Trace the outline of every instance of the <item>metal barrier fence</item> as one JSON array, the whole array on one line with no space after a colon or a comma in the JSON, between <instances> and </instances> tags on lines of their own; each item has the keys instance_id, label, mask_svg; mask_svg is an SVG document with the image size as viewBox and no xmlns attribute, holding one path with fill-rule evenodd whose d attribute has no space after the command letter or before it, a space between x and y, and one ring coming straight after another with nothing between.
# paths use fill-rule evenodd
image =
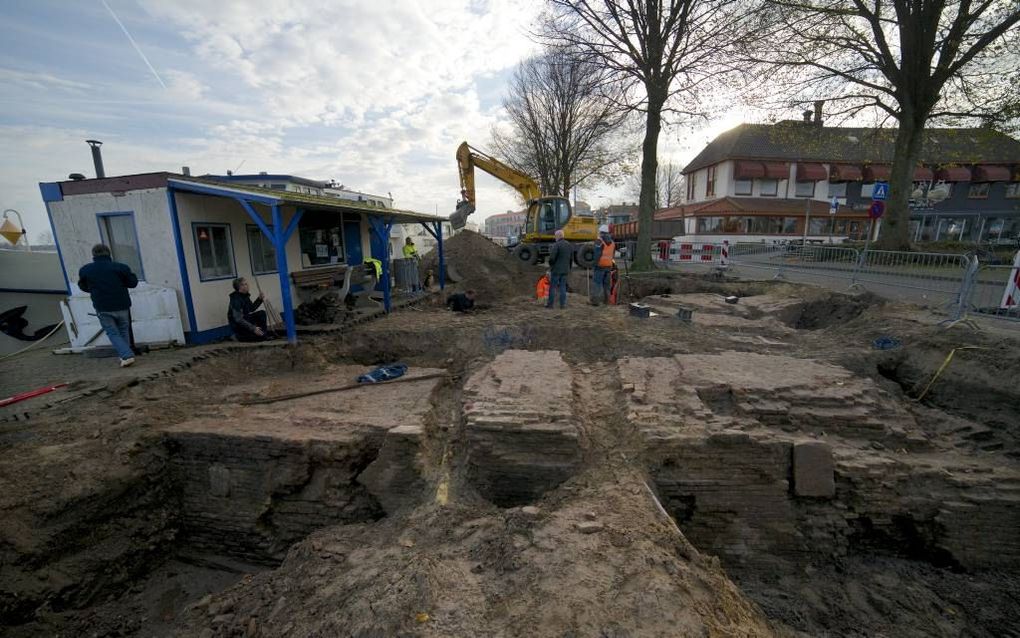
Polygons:
<instances>
[{"instance_id":1,"label":"metal barrier fence","mask_svg":"<svg viewBox=\"0 0 1020 638\"><path fill-rule=\"evenodd\" d=\"M664 252L658 247L654 253L655 261L666 268L704 272L706 267L716 270L730 270L737 273L749 271L768 271L775 279L784 278L804 282L866 290L887 298L941 308L947 315L947 322L958 321L969 315L1020 321L1020 251L1015 256L1013 265L982 264L975 255L868 250L864 251L839 246L759 243L719 244L676 241L669 246L667 259L661 259Z\"/></svg>"},{"instance_id":2,"label":"metal barrier fence","mask_svg":"<svg viewBox=\"0 0 1020 638\"><path fill-rule=\"evenodd\" d=\"M1020 322L1020 253L1018 253L1014 265L979 265L975 257L973 272L964 295L964 301L961 306L962 310L956 320L967 314L977 317L987 317Z\"/></svg>"}]
</instances>

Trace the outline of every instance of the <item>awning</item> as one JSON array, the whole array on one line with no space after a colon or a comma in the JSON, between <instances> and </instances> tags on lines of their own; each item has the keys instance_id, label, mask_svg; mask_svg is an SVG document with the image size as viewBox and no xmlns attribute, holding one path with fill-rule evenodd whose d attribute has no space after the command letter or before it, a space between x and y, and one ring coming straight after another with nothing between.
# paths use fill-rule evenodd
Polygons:
<instances>
[{"instance_id":1,"label":"awning","mask_svg":"<svg viewBox=\"0 0 1020 638\"><path fill-rule=\"evenodd\" d=\"M764 172L765 173L764 177L772 179L789 179L789 164L784 162L763 162Z\"/></svg>"},{"instance_id":2,"label":"awning","mask_svg":"<svg viewBox=\"0 0 1020 638\"><path fill-rule=\"evenodd\" d=\"M796 166L796 181L822 181L827 179L828 174L823 165L815 163L798 163Z\"/></svg>"},{"instance_id":3,"label":"awning","mask_svg":"<svg viewBox=\"0 0 1020 638\"><path fill-rule=\"evenodd\" d=\"M835 182L850 181L862 181L862 171L860 166L844 164L831 164L830 180Z\"/></svg>"},{"instance_id":4,"label":"awning","mask_svg":"<svg viewBox=\"0 0 1020 638\"><path fill-rule=\"evenodd\" d=\"M934 171L928 167L920 166L915 168L913 176L913 181L931 181L934 177Z\"/></svg>"},{"instance_id":5,"label":"awning","mask_svg":"<svg viewBox=\"0 0 1020 638\"><path fill-rule=\"evenodd\" d=\"M891 167L888 165L869 165L864 168L863 177L865 182L888 181L891 173Z\"/></svg>"},{"instance_id":6,"label":"awning","mask_svg":"<svg viewBox=\"0 0 1020 638\"><path fill-rule=\"evenodd\" d=\"M973 177L973 181L980 182L1011 181L1011 176L1009 168L1005 166L989 165L979 165L974 167Z\"/></svg>"},{"instance_id":7,"label":"awning","mask_svg":"<svg viewBox=\"0 0 1020 638\"><path fill-rule=\"evenodd\" d=\"M963 167L953 167L951 168L942 168L936 171L935 175L936 179L951 182L967 182L972 181L972 178L970 169Z\"/></svg>"},{"instance_id":8,"label":"awning","mask_svg":"<svg viewBox=\"0 0 1020 638\"><path fill-rule=\"evenodd\" d=\"M736 161L735 168L734 178L740 180L752 179L757 178L761 178L765 176L765 168L760 162L742 161Z\"/></svg>"}]
</instances>

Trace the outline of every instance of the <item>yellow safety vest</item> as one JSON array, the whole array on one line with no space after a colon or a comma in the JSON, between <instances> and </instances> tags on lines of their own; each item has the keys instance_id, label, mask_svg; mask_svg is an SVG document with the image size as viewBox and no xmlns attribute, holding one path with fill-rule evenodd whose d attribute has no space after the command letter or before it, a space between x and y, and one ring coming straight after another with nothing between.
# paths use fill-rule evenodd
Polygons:
<instances>
[{"instance_id":1,"label":"yellow safety vest","mask_svg":"<svg viewBox=\"0 0 1020 638\"><path fill-rule=\"evenodd\" d=\"M405 244L403 247L403 254L405 258L410 258L416 256L417 252L415 244L409 245Z\"/></svg>"},{"instance_id":2,"label":"yellow safety vest","mask_svg":"<svg viewBox=\"0 0 1020 638\"><path fill-rule=\"evenodd\" d=\"M381 280L382 274L382 263L378 260L370 257L363 260L367 263L371 263L374 268L377 279Z\"/></svg>"}]
</instances>

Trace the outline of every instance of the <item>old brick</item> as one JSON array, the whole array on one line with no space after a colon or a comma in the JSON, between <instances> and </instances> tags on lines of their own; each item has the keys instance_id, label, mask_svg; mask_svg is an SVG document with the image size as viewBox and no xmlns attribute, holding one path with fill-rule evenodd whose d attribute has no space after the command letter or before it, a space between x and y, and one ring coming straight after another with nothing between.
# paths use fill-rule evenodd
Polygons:
<instances>
[{"instance_id":1,"label":"old brick","mask_svg":"<svg viewBox=\"0 0 1020 638\"><path fill-rule=\"evenodd\" d=\"M794 492L797 496L830 498L835 495L834 466L831 447L826 443L815 441L798 443L794 446L793 455Z\"/></svg>"}]
</instances>

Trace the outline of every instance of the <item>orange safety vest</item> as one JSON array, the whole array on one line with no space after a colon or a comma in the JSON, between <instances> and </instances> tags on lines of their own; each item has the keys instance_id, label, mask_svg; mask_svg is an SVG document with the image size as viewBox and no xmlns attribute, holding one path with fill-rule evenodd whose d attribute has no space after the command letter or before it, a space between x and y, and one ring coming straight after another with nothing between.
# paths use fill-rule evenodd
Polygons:
<instances>
[{"instance_id":1,"label":"orange safety vest","mask_svg":"<svg viewBox=\"0 0 1020 638\"><path fill-rule=\"evenodd\" d=\"M614 264L615 246L615 242L606 242L600 238L599 240L602 246L602 250L597 265L600 268L609 268Z\"/></svg>"},{"instance_id":2,"label":"orange safety vest","mask_svg":"<svg viewBox=\"0 0 1020 638\"><path fill-rule=\"evenodd\" d=\"M536 298L540 300L548 299L549 294L550 283L548 275L543 275L536 284Z\"/></svg>"}]
</instances>

